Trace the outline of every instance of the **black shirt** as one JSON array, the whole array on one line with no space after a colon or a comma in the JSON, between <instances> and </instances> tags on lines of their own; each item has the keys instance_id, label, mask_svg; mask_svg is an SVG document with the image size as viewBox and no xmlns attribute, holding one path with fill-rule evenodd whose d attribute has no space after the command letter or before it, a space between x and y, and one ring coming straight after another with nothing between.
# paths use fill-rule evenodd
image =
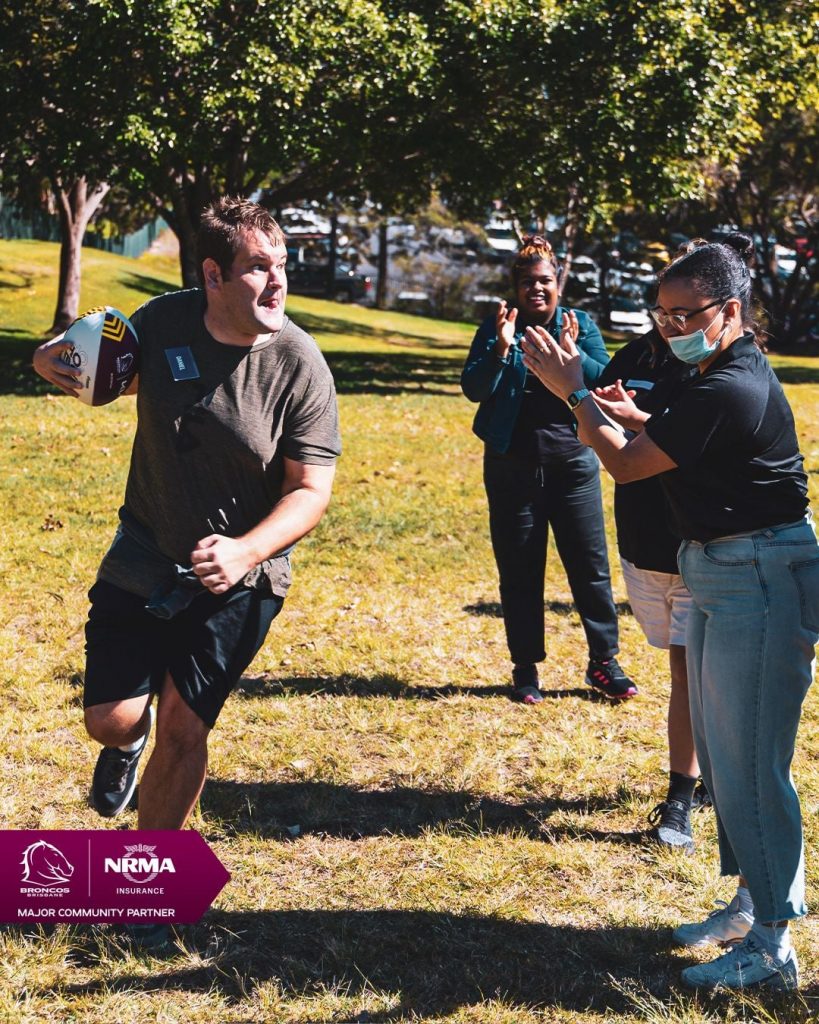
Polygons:
<instances>
[{"instance_id":1,"label":"black shirt","mask_svg":"<svg viewBox=\"0 0 819 1024\"><path fill-rule=\"evenodd\" d=\"M577 438L575 417L565 402L547 389L535 375L527 369L524 384L522 402L510 442L508 453L540 463L546 463L554 459L561 460L583 451L584 447ZM523 310L519 310L516 322L516 334L535 323L529 320ZM556 321L554 316L545 329L557 340Z\"/></svg>"},{"instance_id":2,"label":"black shirt","mask_svg":"<svg viewBox=\"0 0 819 1024\"><path fill-rule=\"evenodd\" d=\"M677 553L681 539L669 526L670 511L659 476L615 486L614 509L619 553L626 560L641 569L672 574L678 574ZM681 385L697 371L674 357L654 330L628 343L615 353L598 382L598 386L606 386L621 378L625 389L635 392L633 400L639 409L653 414L664 411Z\"/></svg>"},{"instance_id":3,"label":"black shirt","mask_svg":"<svg viewBox=\"0 0 819 1024\"><path fill-rule=\"evenodd\" d=\"M520 412L516 421L509 448L509 452L540 463L548 461L553 457L564 458L583 450L584 446L577 440L575 418L565 402L546 388L536 376L527 369Z\"/></svg>"},{"instance_id":4,"label":"black shirt","mask_svg":"<svg viewBox=\"0 0 819 1024\"><path fill-rule=\"evenodd\" d=\"M722 536L752 531L802 518L807 507L807 480L799 451L792 412L781 386L767 360L749 334L738 339L711 364L704 374L699 374L681 389L668 409L653 415L645 425L646 434L679 466L677 470L660 476L672 511L672 527L682 538L704 542Z\"/></svg>"}]
</instances>

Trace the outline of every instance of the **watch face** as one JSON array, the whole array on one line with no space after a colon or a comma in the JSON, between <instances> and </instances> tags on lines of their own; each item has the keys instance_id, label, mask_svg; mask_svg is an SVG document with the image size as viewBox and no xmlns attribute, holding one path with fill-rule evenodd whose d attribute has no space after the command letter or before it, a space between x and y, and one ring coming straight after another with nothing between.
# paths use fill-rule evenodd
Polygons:
<instances>
[{"instance_id":1,"label":"watch face","mask_svg":"<svg viewBox=\"0 0 819 1024\"><path fill-rule=\"evenodd\" d=\"M582 389L571 393L568 398L568 406L573 409L590 393L587 389Z\"/></svg>"}]
</instances>

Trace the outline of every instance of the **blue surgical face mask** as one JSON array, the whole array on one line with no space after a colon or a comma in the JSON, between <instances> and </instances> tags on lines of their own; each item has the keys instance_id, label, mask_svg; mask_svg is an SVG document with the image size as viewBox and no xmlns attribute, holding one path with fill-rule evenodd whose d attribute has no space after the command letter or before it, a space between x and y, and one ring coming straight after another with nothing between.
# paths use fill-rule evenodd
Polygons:
<instances>
[{"instance_id":1,"label":"blue surgical face mask","mask_svg":"<svg viewBox=\"0 0 819 1024\"><path fill-rule=\"evenodd\" d=\"M666 339L672 353L676 358L688 364L697 365L715 352L727 327L722 330L713 342L709 344L704 330L700 329L690 334L674 336ZM712 319L711 324L725 307L723 306Z\"/></svg>"}]
</instances>

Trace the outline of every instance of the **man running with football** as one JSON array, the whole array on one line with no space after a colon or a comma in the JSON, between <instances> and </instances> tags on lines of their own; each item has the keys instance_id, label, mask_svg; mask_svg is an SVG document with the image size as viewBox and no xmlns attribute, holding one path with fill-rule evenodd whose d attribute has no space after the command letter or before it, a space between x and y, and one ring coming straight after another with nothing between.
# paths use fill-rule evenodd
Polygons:
<instances>
[{"instance_id":1,"label":"man running with football","mask_svg":"<svg viewBox=\"0 0 819 1024\"><path fill-rule=\"evenodd\" d=\"M102 745L92 783L91 802L101 815L112 818L127 806L135 788L138 763L155 717L155 743L139 786L138 821L139 829L182 829L190 816L206 779L208 736L228 695L260 647L290 585L289 549L318 524L328 504L340 445L336 399L332 376L315 342L286 316L285 238L267 210L247 200L223 198L204 211L197 239L201 288L167 293L144 304L131 317L140 345L139 375L128 393L137 393L137 425L119 526L89 594L91 606L86 627L85 722L89 734ZM77 372L59 358L70 345L61 336L36 349L35 371L71 396L78 394Z\"/></svg>"}]
</instances>

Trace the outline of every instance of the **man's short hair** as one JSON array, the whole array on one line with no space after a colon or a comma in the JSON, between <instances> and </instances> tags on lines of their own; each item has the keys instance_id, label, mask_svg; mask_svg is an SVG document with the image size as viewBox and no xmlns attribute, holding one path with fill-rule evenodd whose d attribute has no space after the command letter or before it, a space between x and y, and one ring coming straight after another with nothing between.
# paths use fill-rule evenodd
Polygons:
<instances>
[{"instance_id":1,"label":"man's short hair","mask_svg":"<svg viewBox=\"0 0 819 1024\"><path fill-rule=\"evenodd\" d=\"M273 245L285 245L285 237L283 231L267 209L247 199L227 195L215 201L203 210L197 233L197 268L201 284L204 285L202 265L204 260L210 258L217 263L224 279L228 278L243 235L248 232L259 232L267 236Z\"/></svg>"}]
</instances>

